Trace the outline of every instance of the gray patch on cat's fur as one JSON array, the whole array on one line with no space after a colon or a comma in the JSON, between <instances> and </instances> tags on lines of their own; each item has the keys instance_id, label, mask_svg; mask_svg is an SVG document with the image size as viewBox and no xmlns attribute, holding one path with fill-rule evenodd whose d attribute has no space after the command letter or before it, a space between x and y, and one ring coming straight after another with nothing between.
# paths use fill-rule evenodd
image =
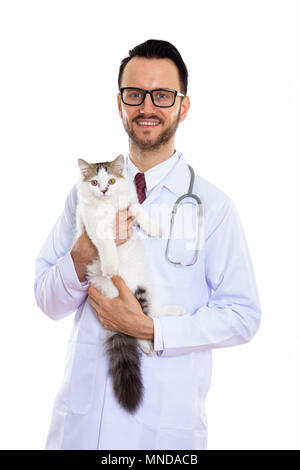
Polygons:
<instances>
[{"instance_id":1,"label":"gray patch on cat's fur","mask_svg":"<svg viewBox=\"0 0 300 470\"><path fill-rule=\"evenodd\" d=\"M87 174L83 179L83 181L88 182L93 176L98 175L99 172L101 168L104 168L107 173L111 173L112 174L117 178L124 178L119 172L115 170L114 165L113 166L114 161L110 162L106 162L90 163L86 162L89 167Z\"/></svg>"},{"instance_id":2,"label":"gray patch on cat's fur","mask_svg":"<svg viewBox=\"0 0 300 470\"><path fill-rule=\"evenodd\" d=\"M145 315L148 315L149 313L149 301L146 288L142 287L143 286L138 286L135 291L134 294L136 298L140 304L143 311Z\"/></svg>"}]
</instances>

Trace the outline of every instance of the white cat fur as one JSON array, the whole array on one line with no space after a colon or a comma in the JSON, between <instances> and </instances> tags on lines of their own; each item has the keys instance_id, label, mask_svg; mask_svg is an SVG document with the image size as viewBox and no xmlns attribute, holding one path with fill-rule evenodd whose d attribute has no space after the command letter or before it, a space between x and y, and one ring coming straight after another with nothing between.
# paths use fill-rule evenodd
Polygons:
<instances>
[{"instance_id":1,"label":"white cat fur","mask_svg":"<svg viewBox=\"0 0 300 470\"><path fill-rule=\"evenodd\" d=\"M100 192L108 187L108 182L114 175L106 172L105 168L100 168L99 173L91 179L98 179L98 186L93 186L89 183L84 181L84 161L78 161L81 168L81 176L77 184L78 202L76 217L77 226L75 240L81 235L84 226L89 237L98 250L99 258L87 266L87 273L90 283L110 299L118 296L118 291L111 279L114 274L122 277L133 293L139 287L145 287L148 293L149 317L172 315L182 315L186 313L181 306L159 306L147 267L147 261L137 232L135 231L128 241L118 246L115 244L116 216L117 212L128 208L128 213L146 234L153 237L162 237L162 231L157 221L151 219L139 203L135 187L124 168L124 158L121 154L114 162L119 168L123 178L116 178L116 183L110 186L105 196ZM138 340L138 344L144 352L151 355L155 354L151 340ZM105 334L110 335L109 330Z\"/></svg>"}]
</instances>

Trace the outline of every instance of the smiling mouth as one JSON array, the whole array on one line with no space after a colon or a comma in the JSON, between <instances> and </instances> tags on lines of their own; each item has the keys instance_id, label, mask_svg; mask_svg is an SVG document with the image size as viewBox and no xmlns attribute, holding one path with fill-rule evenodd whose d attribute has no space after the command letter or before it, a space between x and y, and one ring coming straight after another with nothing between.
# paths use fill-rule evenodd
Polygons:
<instances>
[{"instance_id":1,"label":"smiling mouth","mask_svg":"<svg viewBox=\"0 0 300 470\"><path fill-rule=\"evenodd\" d=\"M134 122L140 127L147 127L147 128L151 127L155 127L159 125L160 123L161 122L150 120L139 120Z\"/></svg>"}]
</instances>

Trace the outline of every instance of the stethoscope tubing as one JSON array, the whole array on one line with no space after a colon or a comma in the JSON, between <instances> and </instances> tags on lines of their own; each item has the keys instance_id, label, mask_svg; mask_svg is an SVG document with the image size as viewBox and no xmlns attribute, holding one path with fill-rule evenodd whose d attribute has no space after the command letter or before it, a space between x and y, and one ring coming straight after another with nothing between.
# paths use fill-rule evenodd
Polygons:
<instances>
[{"instance_id":1,"label":"stethoscope tubing","mask_svg":"<svg viewBox=\"0 0 300 470\"><path fill-rule=\"evenodd\" d=\"M195 174L193 169L189 164L188 166L191 174L189 188L187 193L180 196L175 202L172 211L171 217L169 234L167 242L166 251L165 253L167 261L175 265L180 266L191 266L195 264L198 258L200 247L201 222L203 215L203 208L201 199L197 195L193 194L193 190ZM186 198L193 198L197 203L198 230L198 237L197 246L195 250L193 259L191 263L187 263L185 264L180 262L172 261L169 257L169 247L170 241L172 237L172 233L174 225L175 218L179 204Z\"/></svg>"}]
</instances>

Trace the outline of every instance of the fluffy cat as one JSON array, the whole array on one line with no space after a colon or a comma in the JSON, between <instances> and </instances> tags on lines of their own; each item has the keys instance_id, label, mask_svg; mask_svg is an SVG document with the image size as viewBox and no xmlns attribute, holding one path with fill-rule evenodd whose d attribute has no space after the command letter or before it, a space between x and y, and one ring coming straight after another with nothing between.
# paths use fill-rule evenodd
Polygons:
<instances>
[{"instance_id":1,"label":"fluffy cat","mask_svg":"<svg viewBox=\"0 0 300 470\"><path fill-rule=\"evenodd\" d=\"M152 237L159 237L163 235L158 223L150 218L138 201L135 185L130 179L124 167L124 158L121 154L113 162L88 163L82 159L78 160L80 171L80 178L77 184L78 202L76 217L77 228L75 240L79 237L84 225L88 235L98 251L99 257L87 266L87 275L90 283L106 296L112 298L118 296L118 291L110 278L116 274L122 277L139 302L144 313L150 317L168 315L181 315L185 314L184 308L177 306L166 306L162 307L158 305L147 267L147 263L142 246L136 230L129 240L119 246L115 245L116 213L127 208L129 215L133 217L133 224L138 225L147 234ZM112 378L114 391L120 405L130 412L134 412L141 403L143 396L143 386L140 367L140 348L148 355L155 354L151 341L139 340L124 334L112 331L105 331L104 336L105 346L109 360L109 372Z\"/></svg>"}]
</instances>

